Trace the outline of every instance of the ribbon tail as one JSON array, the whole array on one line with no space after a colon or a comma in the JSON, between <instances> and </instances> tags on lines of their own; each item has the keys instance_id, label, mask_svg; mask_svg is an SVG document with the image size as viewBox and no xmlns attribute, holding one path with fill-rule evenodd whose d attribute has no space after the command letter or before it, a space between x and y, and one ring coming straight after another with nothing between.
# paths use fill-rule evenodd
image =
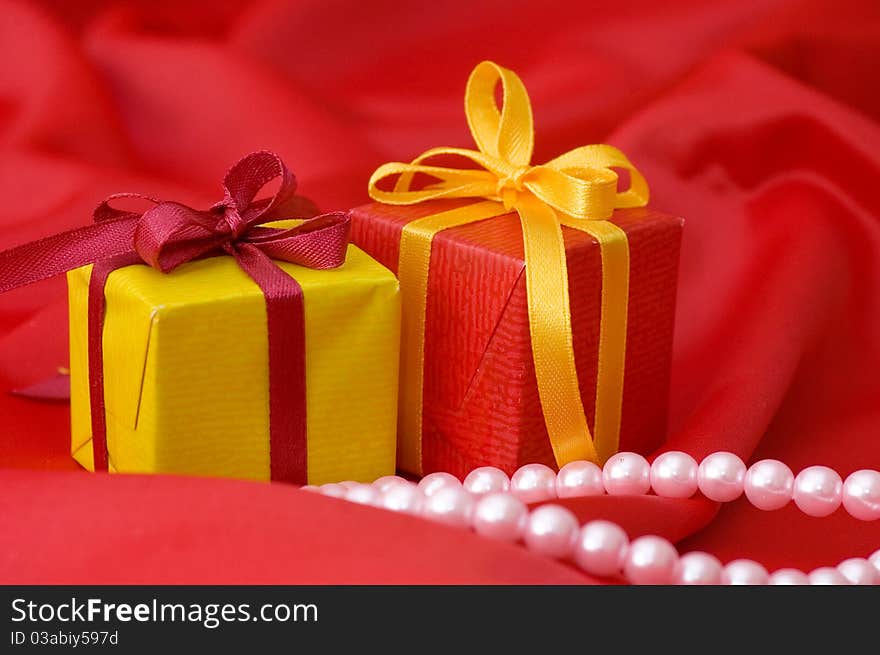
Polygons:
<instances>
[{"instance_id":1,"label":"ribbon tail","mask_svg":"<svg viewBox=\"0 0 880 655\"><path fill-rule=\"evenodd\" d=\"M598 242L600 248L602 277L601 298L601 312L597 362L597 379L594 432L594 443L600 462L604 462L618 451L624 386L629 290L629 248L626 233L619 227L607 221L595 221L572 219L563 219L563 225L588 233Z\"/></svg>"},{"instance_id":2,"label":"ribbon tail","mask_svg":"<svg viewBox=\"0 0 880 655\"><path fill-rule=\"evenodd\" d=\"M36 282L94 262L97 256L107 258L130 253L136 220L132 218L113 219L58 234L0 252L0 293Z\"/></svg>"},{"instance_id":3,"label":"ribbon tail","mask_svg":"<svg viewBox=\"0 0 880 655\"><path fill-rule=\"evenodd\" d=\"M142 262L137 253L127 252L98 262L93 266L89 280L88 299L88 335L87 339L90 413L94 467L94 471L107 471L109 467L109 453L107 437L106 412L104 390L103 352L103 328L105 313L105 286L110 274L116 269Z\"/></svg>"},{"instance_id":4,"label":"ribbon tail","mask_svg":"<svg viewBox=\"0 0 880 655\"><path fill-rule=\"evenodd\" d=\"M303 294L300 285L280 268L256 246L243 242L235 247L234 256L239 265L250 276L263 292L266 304L269 359L269 397L270 479L304 485L307 481L307 438L305 342L305 324Z\"/></svg>"},{"instance_id":5,"label":"ribbon tail","mask_svg":"<svg viewBox=\"0 0 880 655\"><path fill-rule=\"evenodd\" d=\"M85 265L94 263L89 282L88 309L88 365L90 413L95 471L107 471L109 466L104 391L103 360L103 327L105 308L104 288L110 273L118 268L141 262L140 258L132 249L132 240L137 219L129 215L123 217L102 220L98 223L51 236L4 251L0 253L0 293L46 279ZM102 259L95 263L96 255Z\"/></svg>"},{"instance_id":6,"label":"ribbon tail","mask_svg":"<svg viewBox=\"0 0 880 655\"><path fill-rule=\"evenodd\" d=\"M537 200L526 196L515 205L520 217L523 233L530 335L538 390L546 427L558 467L576 460L600 461L588 427L581 398L574 356L565 247L558 217L553 209Z\"/></svg>"}]
</instances>

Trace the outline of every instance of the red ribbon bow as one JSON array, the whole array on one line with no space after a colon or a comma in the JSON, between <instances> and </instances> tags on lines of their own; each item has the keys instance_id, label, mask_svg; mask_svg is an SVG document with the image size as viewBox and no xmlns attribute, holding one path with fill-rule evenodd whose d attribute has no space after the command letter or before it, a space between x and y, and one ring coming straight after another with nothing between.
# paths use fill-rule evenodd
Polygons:
<instances>
[{"instance_id":1,"label":"red ribbon bow","mask_svg":"<svg viewBox=\"0 0 880 655\"><path fill-rule=\"evenodd\" d=\"M118 268L143 262L165 273L194 259L226 253L258 284L266 299L269 352L270 431L271 479L306 483L305 331L302 294L299 284L271 260L277 259L316 269L334 268L344 263L349 238L350 218L346 212L323 214L289 229L263 227L266 222L316 213L313 204L295 193L295 177L276 154L264 151L249 154L231 167L224 179L225 198L204 212L173 201L162 201L137 194L116 194L103 201L94 212L94 224L38 240L0 253L0 293L94 262L89 284L89 320L88 333L90 396L95 470L108 469L103 379L102 335L104 312L104 287L109 274ZM142 213L122 211L110 206L112 199L138 197L156 205ZM261 187L280 177L280 186L271 198L254 200Z\"/></svg>"}]
</instances>

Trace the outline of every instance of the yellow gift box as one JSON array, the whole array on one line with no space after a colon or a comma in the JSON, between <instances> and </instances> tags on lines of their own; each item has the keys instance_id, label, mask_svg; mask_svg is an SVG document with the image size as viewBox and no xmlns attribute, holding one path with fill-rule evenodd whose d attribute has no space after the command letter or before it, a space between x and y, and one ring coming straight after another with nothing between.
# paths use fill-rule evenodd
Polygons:
<instances>
[{"instance_id":1,"label":"yellow gift box","mask_svg":"<svg viewBox=\"0 0 880 655\"><path fill-rule=\"evenodd\" d=\"M105 286L106 311L103 331L104 387L110 472L195 474L261 480L270 479L268 353L265 299L259 287L231 257L215 257L186 263L167 275L141 264L112 271ZM398 283L393 274L356 247L349 244L345 264L335 269L317 270L279 261L275 262L302 286L305 316L307 453L308 483L317 484L346 480L369 481L395 471L400 304ZM88 290L91 265L68 272L69 297L72 454L86 469L94 470L89 394L87 336Z\"/></svg>"}]
</instances>

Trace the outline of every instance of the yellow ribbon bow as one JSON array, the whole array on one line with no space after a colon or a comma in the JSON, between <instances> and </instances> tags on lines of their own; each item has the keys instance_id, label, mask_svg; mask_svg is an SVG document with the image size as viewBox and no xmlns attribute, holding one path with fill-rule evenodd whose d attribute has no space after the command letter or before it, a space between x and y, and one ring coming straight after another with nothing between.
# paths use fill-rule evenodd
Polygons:
<instances>
[{"instance_id":1,"label":"yellow ribbon bow","mask_svg":"<svg viewBox=\"0 0 880 655\"><path fill-rule=\"evenodd\" d=\"M526 88L516 73L486 60L471 72L464 99L468 124L478 150L447 147L431 148L409 163L391 162L378 167L369 181L369 194L375 201L395 205L409 205L442 198L479 198L485 200L407 223L401 238L398 276L400 280L404 312L401 355L400 464L406 470L421 472L423 345L428 272L433 235L444 229L516 211L522 226L531 342L538 390L547 429L558 467L578 458L603 463L618 447L624 374L629 274L629 250L625 232L607 220L616 208L646 206L650 194L645 179L620 150L608 145L589 145L574 149L542 165L531 165L534 136L531 106ZM572 339L567 270L562 225L586 232L599 242L602 261L602 282L594 440L587 424L579 389ZM423 162L441 155L457 155L473 161L480 169L431 166ZM412 189L413 175L421 173L439 180L420 189ZM617 191L618 176L614 168L629 170L630 187L622 192ZM392 191L379 189L379 182L397 175ZM496 105L495 90L499 80L502 86L502 109Z\"/></svg>"}]
</instances>

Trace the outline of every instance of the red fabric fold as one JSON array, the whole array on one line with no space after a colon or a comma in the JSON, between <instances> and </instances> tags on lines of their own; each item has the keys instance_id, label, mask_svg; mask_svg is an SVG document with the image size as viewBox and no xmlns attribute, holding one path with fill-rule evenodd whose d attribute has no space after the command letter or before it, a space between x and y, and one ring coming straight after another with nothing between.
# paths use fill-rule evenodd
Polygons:
<instances>
[{"instance_id":1,"label":"red fabric fold","mask_svg":"<svg viewBox=\"0 0 880 655\"><path fill-rule=\"evenodd\" d=\"M464 80L475 63L488 57L518 71L530 90L536 119L536 162L587 142L608 142L623 149L649 179L655 208L685 217L667 447L701 455L726 448L749 460L775 456L797 470L812 464L832 465L843 475L860 468L880 468L880 345L880 202L874 188L880 176L880 9L874 0L742 0L606 3L514 0L501 13L494 2L434 3L428 21L417 3L268 0L222 2L0 2L0 56L14 65L0 67L0 249L81 224L97 201L117 189L131 188L205 207L227 163L242 152L271 147L296 166L301 186L323 207L348 207L366 202L366 181L375 166L439 144L462 145L469 141L460 117ZM0 581L98 581L94 563L112 549L114 567L101 573L100 581L228 582L237 581L535 581L589 580L572 569L443 528L333 501L303 500L290 487L167 478L110 479L58 472L0 472L6 521L0 529ZM567 500L583 520L598 515L677 539L683 548L709 550L722 558L753 557L769 567L826 565L880 548L880 525L861 523L841 512L828 519L810 519L792 508L765 514L740 501L719 510L702 500L610 499ZM63 281L54 280L0 296L0 390L21 387L53 374L66 363ZM7 468L74 470L67 453L68 420L65 408L2 395L0 465ZM75 527L85 503L91 502L90 532Z\"/></svg>"}]
</instances>

